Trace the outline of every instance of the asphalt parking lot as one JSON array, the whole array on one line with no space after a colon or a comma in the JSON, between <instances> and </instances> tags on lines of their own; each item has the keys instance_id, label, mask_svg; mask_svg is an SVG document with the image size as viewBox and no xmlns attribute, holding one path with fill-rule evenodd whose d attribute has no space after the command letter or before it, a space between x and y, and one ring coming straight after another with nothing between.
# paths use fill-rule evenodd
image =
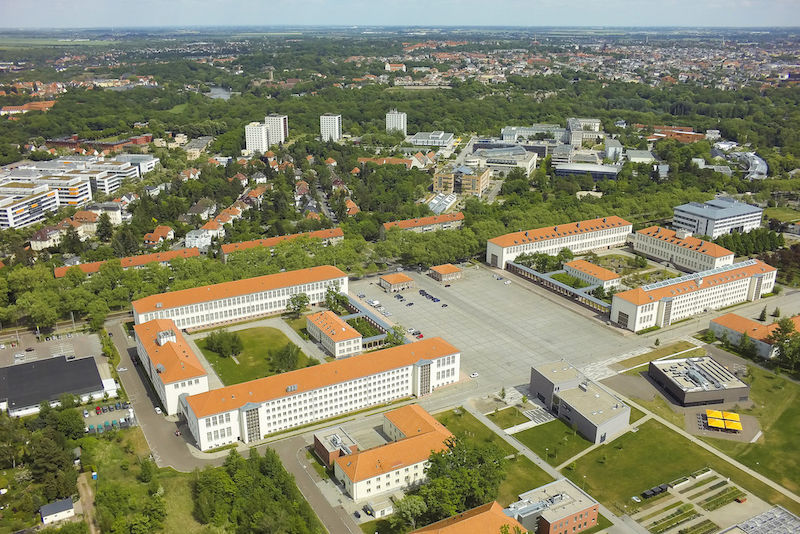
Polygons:
<instances>
[{"instance_id":1,"label":"asphalt parking lot","mask_svg":"<svg viewBox=\"0 0 800 534\"><path fill-rule=\"evenodd\" d=\"M364 293L367 299L378 299L385 308L392 313L391 319L405 328L419 329L425 337L441 336L462 351L461 369L462 379L477 371L480 382L507 385L528 384L531 365L562 359L580 367L647 345L648 341L635 336L625 336L570 308L568 302L560 303L561 297L552 294L542 295L543 290L515 277L503 276L503 280L497 280L493 270L471 267L464 271L464 276L447 287L424 274L406 271L417 283L417 287L402 292L406 302L400 302L376 286L377 279L352 281L349 290L354 294ZM441 300L436 303L420 295L420 288Z\"/></svg>"},{"instance_id":2,"label":"asphalt parking lot","mask_svg":"<svg viewBox=\"0 0 800 534\"><path fill-rule=\"evenodd\" d=\"M105 379L110 378L110 372L106 363L106 359L102 354L102 350L99 338L96 334L73 334L68 337L65 333L58 338L52 338L48 341L37 341L35 336L29 334L20 337L20 341L7 341L0 343L0 367L4 367L53 357L62 356L81 358L90 356L95 357L101 377ZM13 348L12 343L18 345Z\"/></svg>"}]
</instances>

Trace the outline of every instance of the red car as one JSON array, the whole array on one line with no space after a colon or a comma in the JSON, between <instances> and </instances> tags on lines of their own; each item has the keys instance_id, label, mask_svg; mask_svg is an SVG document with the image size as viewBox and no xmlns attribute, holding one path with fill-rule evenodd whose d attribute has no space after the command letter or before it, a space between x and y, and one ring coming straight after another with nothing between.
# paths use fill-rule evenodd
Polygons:
<instances>
[{"instance_id":1,"label":"red car","mask_svg":"<svg viewBox=\"0 0 800 534\"><path fill-rule=\"evenodd\" d=\"M424 337L423 334L420 333L418 336L415 337L418 339L422 339Z\"/></svg>"},{"instance_id":2,"label":"red car","mask_svg":"<svg viewBox=\"0 0 800 534\"><path fill-rule=\"evenodd\" d=\"M96 414L98 414L98 416L101 412L101 407L97 406L95 409Z\"/></svg>"}]
</instances>

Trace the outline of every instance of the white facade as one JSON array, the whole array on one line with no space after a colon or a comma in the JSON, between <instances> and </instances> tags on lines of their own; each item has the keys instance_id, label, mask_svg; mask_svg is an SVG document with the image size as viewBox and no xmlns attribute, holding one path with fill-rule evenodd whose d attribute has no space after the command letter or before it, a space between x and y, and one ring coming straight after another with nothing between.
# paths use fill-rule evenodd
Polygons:
<instances>
[{"instance_id":1,"label":"white facade","mask_svg":"<svg viewBox=\"0 0 800 534\"><path fill-rule=\"evenodd\" d=\"M326 351L337 359L354 355L362 352L362 338L361 334L331 311L325 311L306 316L306 328L309 336L314 340L322 344Z\"/></svg>"},{"instance_id":2,"label":"white facade","mask_svg":"<svg viewBox=\"0 0 800 534\"><path fill-rule=\"evenodd\" d=\"M440 131L435 131L431 132L418 132L411 138L410 142L416 146L428 146L445 147L449 146L453 143L454 139L453 133Z\"/></svg>"},{"instance_id":3,"label":"white facade","mask_svg":"<svg viewBox=\"0 0 800 534\"><path fill-rule=\"evenodd\" d=\"M269 146L285 143L288 137L288 116L274 113L266 116L264 121L269 131Z\"/></svg>"},{"instance_id":4,"label":"white facade","mask_svg":"<svg viewBox=\"0 0 800 534\"><path fill-rule=\"evenodd\" d=\"M519 254L540 252L550 255L557 255L564 247L576 254L593 250L623 246L629 238L632 231L632 224L616 216L590 220L508 234L487 240L486 262L492 266L505 268L507 262L513 262Z\"/></svg>"},{"instance_id":5,"label":"white facade","mask_svg":"<svg viewBox=\"0 0 800 534\"><path fill-rule=\"evenodd\" d=\"M773 290L777 270L758 260L747 261L681 277L615 294L613 298L611 310L611 321L634 332L653 327L664 327L682 319L712 310L719 309L746 301L754 301Z\"/></svg>"},{"instance_id":6,"label":"white facade","mask_svg":"<svg viewBox=\"0 0 800 534\"><path fill-rule=\"evenodd\" d=\"M172 319L180 329L205 327L216 324L234 322L253 317L278 314L286 310L292 295L303 293L309 296L310 304L324 303L327 288L334 287L344 294L348 292L348 280L346 274L332 266L319 267L207 286L151 296L132 302L136 325L155 319ZM292 280L303 280L296 283Z\"/></svg>"},{"instance_id":7,"label":"white facade","mask_svg":"<svg viewBox=\"0 0 800 534\"><path fill-rule=\"evenodd\" d=\"M114 158L115 161L122 162L126 162L138 166L140 176L153 171L156 167L160 160L159 158L148 154L120 154Z\"/></svg>"},{"instance_id":8,"label":"white facade","mask_svg":"<svg viewBox=\"0 0 800 534\"><path fill-rule=\"evenodd\" d=\"M691 234L681 230L677 232L655 226L640 230L633 235L633 249L647 256L663 261L667 261L680 268L693 272L705 271L732 264L734 259L734 254L723 247L691 236Z\"/></svg>"},{"instance_id":9,"label":"white facade","mask_svg":"<svg viewBox=\"0 0 800 534\"><path fill-rule=\"evenodd\" d=\"M211 233L205 230L200 229L198 230L193 230L186 233L185 240L185 247L190 248L195 247L199 249L205 249L211 246L212 240Z\"/></svg>"},{"instance_id":10,"label":"white facade","mask_svg":"<svg viewBox=\"0 0 800 534\"><path fill-rule=\"evenodd\" d=\"M401 131L405 137L407 134L407 114L404 112L400 112L395 109L393 109L386 114L386 132Z\"/></svg>"},{"instance_id":11,"label":"white facade","mask_svg":"<svg viewBox=\"0 0 800 534\"><path fill-rule=\"evenodd\" d=\"M258 152L262 154L269 150L270 135L268 125L257 122L252 122L245 126L245 134L246 150L251 153Z\"/></svg>"},{"instance_id":12,"label":"white facade","mask_svg":"<svg viewBox=\"0 0 800 534\"><path fill-rule=\"evenodd\" d=\"M763 215L763 209L748 204L725 198L718 198L702 204L694 202L674 207L673 227L683 229L701 235L707 235L714 239L722 235L735 232L745 233L760 227Z\"/></svg>"},{"instance_id":13,"label":"white facade","mask_svg":"<svg viewBox=\"0 0 800 534\"><path fill-rule=\"evenodd\" d=\"M563 268L567 274L586 282L591 285L596 285L601 286L604 290L619 287L622 278L616 274L612 279L611 277L614 273L605 269L593 265L587 269L581 264L589 263L582 260L578 260L570 263L564 264ZM611 274L607 277L603 271L606 271Z\"/></svg>"},{"instance_id":14,"label":"white facade","mask_svg":"<svg viewBox=\"0 0 800 534\"><path fill-rule=\"evenodd\" d=\"M341 139L342 135L342 118L341 114L335 114L327 113L320 116L320 137L323 142L330 141L337 141Z\"/></svg>"},{"instance_id":15,"label":"white facade","mask_svg":"<svg viewBox=\"0 0 800 534\"><path fill-rule=\"evenodd\" d=\"M17 228L22 228L41 221L45 219L49 212L55 212L58 208L58 191L52 190L47 185L38 185L13 181L0 183L0 229Z\"/></svg>"},{"instance_id":16,"label":"white facade","mask_svg":"<svg viewBox=\"0 0 800 534\"><path fill-rule=\"evenodd\" d=\"M261 440L267 435L414 395L419 397L458 380L460 367L460 352L439 338L430 338L414 343L369 353L223 388L199 395L181 398L181 408L199 448L205 450L240 441L247 443ZM225 399L222 404L216 399Z\"/></svg>"}]
</instances>

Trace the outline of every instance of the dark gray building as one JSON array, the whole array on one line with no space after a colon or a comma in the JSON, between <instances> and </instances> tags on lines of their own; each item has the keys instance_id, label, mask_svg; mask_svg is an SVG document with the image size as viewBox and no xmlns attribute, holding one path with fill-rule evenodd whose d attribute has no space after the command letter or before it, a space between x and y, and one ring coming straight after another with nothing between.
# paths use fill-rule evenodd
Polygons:
<instances>
[{"instance_id":1,"label":"dark gray building","mask_svg":"<svg viewBox=\"0 0 800 534\"><path fill-rule=\"evenodd\" d=\"M692 406L708 404L718 404L748 400L750 387L711 357L702 357L654 361L650 362L648 373L650 377L660 386L677 402L683 406Z\"/></svg>"}]
</instances>

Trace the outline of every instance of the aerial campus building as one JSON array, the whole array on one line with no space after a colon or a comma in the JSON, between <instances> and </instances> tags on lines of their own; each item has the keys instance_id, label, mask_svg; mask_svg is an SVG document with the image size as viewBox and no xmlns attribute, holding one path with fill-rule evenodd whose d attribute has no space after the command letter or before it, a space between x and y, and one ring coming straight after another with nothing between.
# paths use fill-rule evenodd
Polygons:
<instances>
[{"instance_id":1,"label":"aerial campus building","mask_svg":"<svg viewBox=\"0 0 800 534\"><path fill-rule=\"evenodd\" d=\"M589 380L577 369L565 361L556 361L532 367L529 389L531 396L540 400L546 407L569 425L574 425L577 431L588 440L594 443L602 443L625 431L629 425L630 409L624 402Z\"/></svg>"},{"instance_id":2,"label":"aerial campus building","mask_svg":"<svg viewBox=\"0 0 800 534\"><path fill-rule=\"evenodd\" d=\"M396 109L393 109L386 113L386 123L385 128L388 133L399 131L405 136L407 135L407 115L405 112L401 112Z\"/></svg>"},{"instance_id":3,"label":"aerial campus building","mask_svg":"<svg viewBox=\"0 0 800 534\"><path fill-rule=\"evenodd\" d=\"M248 443L260 440L267 435L410 396L421 397L458 380L460 368L460 351L440 338L430 338L420 341L267 377L194 395L180 397L181 409L199 448L205 450L240 441Z\"/></svg>"},{"instance_id":4,"label":"aerial campus building","mask_svg":"<svg viewBox=\"0 0 800 534\"><path fill-rule=\"evenodd\" d=\"M601 286L604 290L619 287L621 280L620 275L610 270L581 259L578 259L564 264L563 267L566 273L587 283L591 286Z\"/></svg>"},{"instance_id":5,"label":"aerial campus building","mask_svg":"<svg viewBox=\"0 0 800 534\"><path fill-rule=\"evenodd\" d=\"M768 359L775 357L777 353L777 347L770 337L778 328L778 323L765 324L733 313L729 313L709 321L709 327L718 339L727 339L732 345L739 345L743 336L747 335L752 341L757 355L763 358ZM790 318L795 326L795 330L800 331L800 315Z\"/></svg>"},{"instance_id":6,"label":"aerial campus building","mask_svg":"<svg viewBox=\"0 0 800 534\"><path fill-rule=\"evenodd\" d=\"M706 235L714 239L727 233L738 232L744 233L760 227L764 209L746 203L723 197L713 199L704 203L691 202L674 208L673 227L683 229L702 235Z\"/></svg>"},{"instance_id":7,"label":"aerial campus building","mask_svg":"<svg viewBox=\"0 0 800 534\"><path fill-rule=\"evenodd\" d=\"M599 513L599 503L574 483L565 477L519 495L519 500L503 510L506 515L519 521L525 529L532 534L544 534L579 533L596 527Z\"/></svg>"},{"instance_id":8,"label":"aerial campus building","mask_svg":"<svg viewBox=\"0 0 800 534\"><path fill-rule=\"evenodd\" d=\"M355 329L333 312L326 310L306 316L306 328L310 337L322 345L326 351L337 359L354 355L362 352L362 334Z\"/></svg>"},{"instance_id":9,"label":"aerial campus building","mask_svg":"<svg viewBox=\"0 0 800 534\"><path fill-rule=\"evenodd\" d=\"M732 264L734 259L734 253L716 244L693 237L690 233L684 230L672 230L656 226L652 226L636 232L633 237L633 247L635 251L655 259L668 262L681 269L691 272L705 271Z\"/></svg>"},{"instance_id":10,"label":"aerial campus building","mask_svg":"<svg viewBox=\"0 0 800 534\"><path fill-rule=\"evenodd\" d=\"M475 533L502 533L506 527L509 533L516 533L518 528L520 534L524 534L528 531L517 520L505 514L501 505L495 501L479 506L413 531L409 534L452 534Z\"/></svg>"},{"instance_id":11,"label":"aerial campus building","mask_svg":"<svg viewBox=\"0 0 800 534\"><path fill-rule=\"evenodd\" d=\"M333 141L339 141L342 137L342 118L341 114L326 113L320 116L320 137L322 142Z\"/></svg>"},{"instance_id":12,"label":"aerial campus building","mask_svg":"<svg viewBox=\"0 0 800 534\"><path fill-rule=\"evenodd\" d=\"M462 212L457 212L438 215L388 222L384 223L380 229L381 237L385 237L386 233L393 228L397 228L401 230L422 233L433 231L455 229L459 228L463 225L464 216Z\"/></svg>"},{"instance_id":13,"label":"aerial campus building","mask_svg":"<svg viewBox=\"0 0 800 534\"><path fill-rule=\"evenodd\" d=\"M347 293L348 279L345 273L333 266L321 266L305 269L222 283L149 296L133 302L135 325L157 319L173 319L178 329L197 328L236 322L251 318L277 314L286 310L292 295L306 293L311 304L323 302L328 288L332 287L343 293Z\"/></svg>"},{"instance_id":14,"label":"aerial campus building","mask_svg":"<svg viewBox=\"0 0 800 534\"><path fill-rule=\"evenodd\" d=\"M714 359L710 357L701 357L652 361L649 365L648 375L682 406L693 406L707 404L717 404L744 401L748 399L750 387Z\"/></svg>"},{"instance_id":15,"label":"aerial campus building","mask_svg":"<svg viewBox=\"0 0 800 534\"><path fill-rule=\"evenodd\" d=\"M742 262L655 283L618 293L614 295L611 308L611 321L622 327L636 332L647 328L667 326L677 321L703 312L722 308L747 301L754 301L773 290L776 277L776 269L758 260L753 259Z\"/></svg>"},{"instance_id":16,"label":"aerial campus building","mask_svg":"<svg viewBox=\"0 0 800 534\"><path fill-rule=\"evenodd\" d=\"M248 249L262 247L272 249L279 243L285 241L290 241L297 238L304 237L311 239L320 239L324 245L336 245L344 239L344 235L340 226L335 228L313 231L253 240L233 243L223 244L221 248L223 254L223 258L227 260L227 258L231 253Z\"/></svg>"},{"instance_id":17,"label":"aerial campus building","mask_svg":"<svg viewBox=\"0 0 800 534\"><path fill-rule=\"evenodd\" d=\"M632 224L617 216L610 217L600 218L506 234L487 241L486 261L493 267L505 268L508 262L513 262L518 255L525 253L529 254L539 252L556 256L564 247L576 254L593 250L623 246L632 232Z\"/></svg>"}]
</instances>

